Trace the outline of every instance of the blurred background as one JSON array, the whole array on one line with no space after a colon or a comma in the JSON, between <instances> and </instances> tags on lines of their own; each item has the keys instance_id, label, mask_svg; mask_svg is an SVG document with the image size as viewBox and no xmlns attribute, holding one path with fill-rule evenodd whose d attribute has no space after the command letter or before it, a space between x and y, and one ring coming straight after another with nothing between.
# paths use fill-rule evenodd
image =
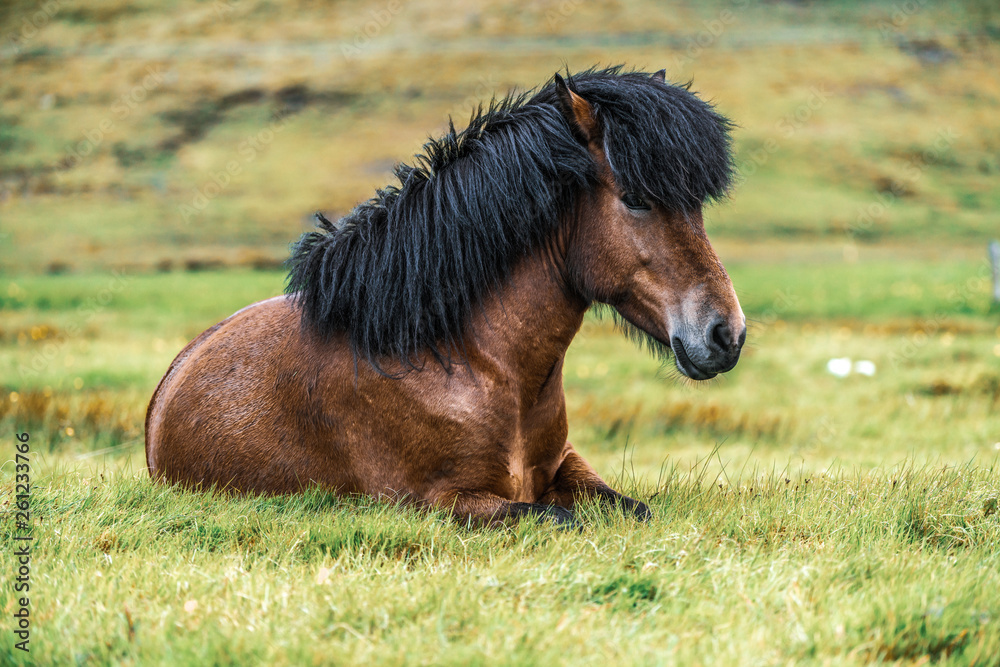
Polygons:
<instances>
[{"instance_id":1,"label":"blurred background","mask_svg":"<svg viewBox=\"0 0 1000 667\"><path fill-rule=\"evenodd\" d=\"M665 466L808 470L994 460L1000 450L1000 317L992 304L987 242L1000 235L1000 8L994 0L841 2L731 0L681 3L632 0L277 2L265 0L148 0L137 2L38 0L0 4L0 419L8 432L27 429L52 463L143 468L142 424L146 402L174 355L196 334L250 302L282 292L288 245L311 226L315 210L339 216L390 180L390 170L453 120L461 127L479 102L542 84L557 70L623 63L687 83L738 124L734 142L741 176L731 198L707 211L706 228L733 279L750 322L749 344L736 371L705 385L688 384L627 343L607 322L590 317L568 357L566 373L572 440L604 475L655 482Z\"/></svg>"}]
</instances>

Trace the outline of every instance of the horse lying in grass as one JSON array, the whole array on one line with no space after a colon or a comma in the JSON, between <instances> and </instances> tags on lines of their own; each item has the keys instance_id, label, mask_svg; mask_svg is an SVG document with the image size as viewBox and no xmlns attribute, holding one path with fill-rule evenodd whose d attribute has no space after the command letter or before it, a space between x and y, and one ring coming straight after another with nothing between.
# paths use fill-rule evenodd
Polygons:
<instances>
[{"instance_id":1,"label":"horse lying in grass","mask_svg":"<svg viewBox=\"0 0 1000 667\"><path fill-rule=\"evenodd\" d=\"M568 429L562 376L565 353L592 304L609 305L621 325L661 356L672 351L676 366L686 377L702 381L734 368L745 337L745 319L730 281L704 233L701 206L726 194L732 174L728 120L685 88L665 83L664 73L626 72L616 67L555 79L532 95L510 96L476 115L467 129L430 141L414 166L401 164L394 170L398 180L334 225L320 215L320 230L304 235L293 251L286 294L248 306L201 334L179 354L155 390L145 419L148 471L155 478L196 488L225 488L241 492L288 493L316 484L342 494L369 494L446 508L460 518L489 523L531 515L566 523L576 500L591 496L645 520L649 507L610 488L566 440Z\"/></svg>"}]
</instances>

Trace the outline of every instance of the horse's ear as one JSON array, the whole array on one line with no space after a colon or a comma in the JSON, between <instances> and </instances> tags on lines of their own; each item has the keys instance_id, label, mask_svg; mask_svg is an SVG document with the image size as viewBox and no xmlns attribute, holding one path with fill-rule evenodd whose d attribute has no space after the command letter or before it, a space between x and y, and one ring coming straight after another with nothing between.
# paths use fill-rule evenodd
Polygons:
<instances>
[{"instance_id":1,"label":"horse's ear","mask_svg":"<svg viewBox=\"0 0 1000 667\"><path fill-rule=\"evenodd\" d=\"M554 77L556 93L559 108L569 124L575 136L585 144L598 138L598 124L592 106L582 97L571 90L560 74L556 73Z\"/></svg>"},{"instance_id":2,"label":"horse's ear","mask_svg":"<svg viewBox=\"0 0 1000 667\"><path fill-rule=\"evenodd\" d=\"M666 70L662 69L651 75L652 79L661 83L665 83Z\"/></svg>"}]
</instances>

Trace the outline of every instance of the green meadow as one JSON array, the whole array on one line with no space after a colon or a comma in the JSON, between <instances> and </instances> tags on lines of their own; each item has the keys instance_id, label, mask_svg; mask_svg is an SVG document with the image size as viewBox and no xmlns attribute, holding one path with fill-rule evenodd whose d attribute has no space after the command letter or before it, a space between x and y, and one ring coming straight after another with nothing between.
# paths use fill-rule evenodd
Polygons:
<instances>
[{"instance_id":1,"label":"green meadow","mask_svg":"<svg viewBox=\"0 0 1000 667\"><path fill-rule=\"evenodd\" d=\"M0 665L574 664L766 665L1000 665L1000 311L992 302L986 242L1000 236L1000 15L990 2L722 2L665 4L648 1L276 3L263 0L11 3L0 6L0 475ZM731 198L706 210L706 228L733 281L750 325L740 365L713 382L693 383L632 345L608 319L589 314L564 366L571 442L617 488L650 504L655 518L646 525L583 505L579 531L531 522L494 530L471 529L439 514L321 492L273 498L197 494L151 483L144 467L143 422L149 395L175 355L196 334L253 301L282 293L288 245L311 226L313 211L336 217L389 180L391 166L491 96L541 84L557 70L621 62L687 81L735 121L734 146L741 176ZM15 433L30 433L30 653L15 649L17 499ZM828 363L870 361L875 372L835 376Z\"/></svg>"}]
</instances>

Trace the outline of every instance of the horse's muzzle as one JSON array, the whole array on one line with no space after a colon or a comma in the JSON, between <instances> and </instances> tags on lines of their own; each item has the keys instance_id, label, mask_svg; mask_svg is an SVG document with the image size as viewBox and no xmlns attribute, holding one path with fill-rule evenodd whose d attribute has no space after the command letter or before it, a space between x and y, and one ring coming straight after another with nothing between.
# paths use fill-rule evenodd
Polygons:
<instances>
[{"instance_id":1,"label":"horse's muzzle","mask_svg":"<svg viewBox=\"0 0 1000 667\"><path fill-rule=\"evenodd\" d=\"M674 336L671 340L671 347L674 352L677 367L685 375L695 380L707 380L732 369L737 364L746 336L746 326L742 322L736 331L723 317L716 317L705 329L702 336L692 336L686 344L682 336Z\"/></svg>"}]
</instances>

